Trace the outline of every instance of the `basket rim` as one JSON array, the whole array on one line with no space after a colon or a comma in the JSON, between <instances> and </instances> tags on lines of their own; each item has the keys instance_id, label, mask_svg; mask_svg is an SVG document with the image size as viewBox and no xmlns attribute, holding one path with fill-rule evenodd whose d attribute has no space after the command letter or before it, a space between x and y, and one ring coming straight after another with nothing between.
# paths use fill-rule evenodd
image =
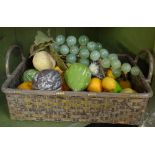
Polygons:
<instances>
[{"instance_id":1,"label":"basket rim","mask_svg":"<svg viewBox=\"0 0 155 155\"><path fill-rule=\"evenodd\" d=\"M127 98L149 98L153 96L153 92L152 91L148 93L133 93L135 94L127 93L115 93L103 92L97 93L93 92L79 91L81 92L69 91L56 91L40 90L23 90L8 88L2 88L2 92L6 93L7 94L13 94L30 95L35 95L52 96L58 96L79 97L109 97Z\"/></svg>"},{"instance_id":2,"label":"basket rim","mask_svg":"<svg viewBox=\"0 0 155 155\"><path fill-rule=\"evenodd\" d=\"M1 89L3 93L10 94L15 94L32 95L40 95L53 96L57 95L62 96L72 96L79 97L77 96L86 97L90 96L93 97L110 97L127 98L149 98L153 96L153 92L149 84L144 80L144 76L142 72L140 75L140 76L142 80L147 91L146 93L133 93L135 94L127 93L114 93L104 92L98 93L92 92L80 91L82 92L68 91L57 91L39 90L20 90L16 88L8 88L9 85L12 79L14 79L15 75L19 72L20 68L26 63L26 59L22 61L21 62L16 68L13 72L5 81L2 85ZM120 55L127 56L132 62L133 58L127 54L122 54Z\"/></svg>"}]
</instances>

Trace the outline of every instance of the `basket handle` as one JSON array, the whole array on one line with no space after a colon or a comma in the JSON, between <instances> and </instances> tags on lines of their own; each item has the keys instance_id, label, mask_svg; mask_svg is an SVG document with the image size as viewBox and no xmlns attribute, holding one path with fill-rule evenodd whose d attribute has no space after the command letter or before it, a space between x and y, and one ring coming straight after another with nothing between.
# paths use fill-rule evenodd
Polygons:
<instances>
[{"instance_id":1,"label":"basket handle","mask_svg":"<svg viewBox=\"0 0 155 155\"><path fill-rule=\"evenodd\" d=\"M140 56L145 53L148 55L149 59L149 71L147 79L146 77L146 82L151 83L151 81L153 74L153 65L154 61L153 56L149 50L145 49L143 51L142 49L136 57L134 61L136 65L138 61Z\"/></svg>"},{"instance_id":2,"label":"basket handle","mask_svg":"<svg viewBox=\"0 0 155 155\"><path fill-rule=\"evenodd\" d=\"M10 60L10 56L12 52L16 49L20 49L19 50L22 61L26 59L23 54L23 50L22 50L21 46L17 45L11 45L7 51L6 56L6 61L5 65L6 71L6 75L8 78L11 74L10 73L10 67L9 69L10 62L9 64Z\"/></svg>"}]
</instances>

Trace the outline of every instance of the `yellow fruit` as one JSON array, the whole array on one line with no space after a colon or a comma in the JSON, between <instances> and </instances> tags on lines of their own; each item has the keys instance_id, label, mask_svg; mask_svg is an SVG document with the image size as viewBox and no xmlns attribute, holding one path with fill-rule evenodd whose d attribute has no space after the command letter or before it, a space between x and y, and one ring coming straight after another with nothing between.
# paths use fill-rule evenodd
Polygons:
<instances>
[{"instance_id":1,"label":"yellow fruit","mask_svg":"<svg viewBox=\"0 0 155 155\"><path fill-rule=\"evenodd\" d=\"M126 80L128 81L120 80L119 82L120 86L124 89L125 88L131 88L131 84L130 81Z\"/></svg>"},{"instance_id":2,"label":"yellow fruit","mask_svg":"<svg viewBox=\"0 0 155 155\"><path fill-rule=\"evenodd\" d=\"M113 78L109 77L105 77L102 81L102 88L103 86L104 90L109 91L111 91L115 89L116 87L116 82Z\"/></svg>"},{"instance_id":3,"label":"yellow fruit","mask_svg":"<svg viewBox=\"0 0 155 155\"><path fill-rule=\"evenodd\" d=\"M53 69L59 72L61 74L64 72L57 66Z\"/></svg>"},{"instance_id":4,"label":"yellow fruit","mask_svg":"<svg viewBox=\"0 0 155 155\"><path fill-rule=\"evenodd\" d=\"M136 91L130 88L126 88L122 90L121 93L138 93Z\"/></svg>"},{"instance_id":5,"label":"yellow fruit","mask_svg":"<svg viewBox=\"0 0 155 155\"><path fill-rule=\"evenodd\" d=\"M114 79L116 78L113 74L111 69L108 69L107 73L106 74L107 77L110 77Z\"/></svg>"},{"instance_id":6,"label":"yellow fruit","mask_svg":"<svg viewBox=\"0 0 155 155\"><path fill-rule=\"evenodd\" d=\"M20 84L17 88L20 89L27 90L31 90L32 88L32 82L28 81L26 82L24 82Z\"/></svg>"},{"instance_id":7,"label":"yellow fruit","mask_svg":"<svg viewBox=\"0 0 155 155\"><path fill-rule=\"evenodd\" d=\"M100 79L98 78L92 78L88 86L87 90L91 92L102 92L102 83Z\"/></svg>"},{"instance_id":8,"label":"yellow fruit","mask_svg":"<svg viewBox=\"0 0 155 155\"><path fill-rule=\"evenodd\" d=\"M55 67L56 63L56 62L53 58L48 52L44 51L39 51L41 52L36 53L33 58L32 63L33 61L33 65L37 70L41 71L47 69L53 69Z\"/></svg>"}]
</instances>

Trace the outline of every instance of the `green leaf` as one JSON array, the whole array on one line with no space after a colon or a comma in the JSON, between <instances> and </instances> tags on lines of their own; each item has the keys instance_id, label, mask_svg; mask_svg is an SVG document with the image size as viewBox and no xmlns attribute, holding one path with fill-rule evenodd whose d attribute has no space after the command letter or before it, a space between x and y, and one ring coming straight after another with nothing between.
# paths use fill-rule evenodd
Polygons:
<instances>
[{"instance_id":1,"label":"green leaf","mask_svg":"<svg viewBox=\"0 0 155 155\"><path fill-rule=\"evenodd\" d=\"M58 66L64 71L68 68L66 64L65 64L63 60L60 56L54 49L52 46L51 46L54 41L53 40L50 36L48 36L44 33L40 31L38 31L36 37L35 35L35 40L33 45L30 48L30 57L34 55L38 52L43 51L43 50L49 52L49 50L52 56L55 60L56 61ZM50 32L48 32L48 35L50 35Z\"/></svg>"},{"instance_id":2,"label":"green leaf","mask_svg":"<svg viewBox=\"0 0 155 155\"><path fill-rule=\"evenodd\" d=\"M52 43L52 41L48 42L47 42L43 44L44 43L42 43L38 45L33 44L30 48L30 57L35 55L36 53L44 50L47 51L47 49Z\"/></svg>"},{"instance_id":3,"label":"green leaf","mask_svg":"<svg viewBox=\"0 0 155 155\"><path fill-rule=\"evenodd\" d=\"M50 42L52 39L46 35L46 34L41 31L37 31L37 35L35 37L35 42L34 40L35 45L39 45L39 44L47 42Z\"/></svg>"},{"instance_id":4,"label":"green leaf","mask_svg":"<svg viewBox=\"0 0 155 155\"><path fill-rule=\"evenodd\" d=\"M60 56L52 47L51 45L50 48L50 49L52 57L54 58L57 64L63 71L67 70L68 67L67 66L64 62L63 59L62 60Z\"/></svg>"}]
</instances>

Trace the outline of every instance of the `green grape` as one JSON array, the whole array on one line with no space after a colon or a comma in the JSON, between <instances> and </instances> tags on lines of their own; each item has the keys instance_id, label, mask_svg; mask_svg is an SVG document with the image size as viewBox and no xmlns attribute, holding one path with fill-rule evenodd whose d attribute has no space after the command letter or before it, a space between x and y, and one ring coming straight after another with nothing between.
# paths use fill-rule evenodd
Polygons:
<instances>
[{"instance_id":1,"label":"green grape","mask_svg":"<svg viewBox=\"0 0 155 155\"><path fill-rule=\"evenodd\" d=\"M121 63L120 60L116 59L112 60L111 63L112 69L117 69L121 67Z\"/></svg>"},{"instance_id":2,"label":"green grape","mask_svg":"<svg viewBox=\"0 0 155 155\"><path fill-rule=\"evenodd\" d=\"M87 48L83 48L82 50L81 48L79 55L81 58L85 58L86 59L87 57L88 59L90 54L88 49Z\"/></svg>"},{"instance_id":3,"label":"green grape","mask_svg":"<svg viewBox=\"0 0 155 155\"><path fill-rule=\"evenodd\" d=\"M101 49L100 52L101 58L105 58L109 56L109 53L107 49Z\"/></svg>"},{"instance_id":4,"label":"green grape","mask_svg":"<svg viewBox=\"0 0 155 155\"><path fill-rule=\"evenodd\" d=\"M62 45L60 48L60 53L63 55L67 55L69 53L69 49L67 45Z\"/></svg>"},{"instance_id":5,"label":"green grape","mask_svg":"<svg viewBox=\"0 0 155 155\"><path fill-rule=\"evenodd\" d=\"M101 64L103 68L110 68L110 60L107 58L103 58L105 59L101 60Z\"/></svg>"},{"instance_id":6,"label":"green grape","mask_svg":"<svg viewBox=\"0 0 155 155\"><path fill-rule=\"evenodd\" d=\"M140 72L140 71L139 67L135 66L131 68L131 71L130 71L133 76L138 76Z\"/></svg>"},{"instance_id":7,"label":"green grape","mask_svg":"<svg viewBox=\"0 0 155 155\"><path fill-rule=\"evenodd\" d=\"M70 47L75 45L77 41L76 38L77 37L72 36L68 36L66 40L68 46Z\"/></svg>"},{"instance_id":8,"label":"green grape","mask_svg":"<svg viewBox=\"0 0 155 155\"><path fill-rule=\"evenodd\" d=\"M98 49L100 51L102 48L102 44L98 42L97 44L96 42L97 47L97 51Z\"/></svg>"},{"instance_id":9,"label":"green grape","mask_svg":"<svg viewBox=\"0 0 155 155\"><path fill-rule=\"evenodd\" d=\"M117 54L111 53L113 54L109 54L109 57L110 61L111 61L115 59L119 59L118 58Z\"/></svg>"},{"instance_id":10,"label":"green grape","mask_svg":"<svg viewBox=\"0 0 155 155\"><path fill-rule=\"evenodd\" d=\"M53 43L52 46L55 50L57 52L61 51L60 50L60 46L56 43Z\"/></svg>"},{"instance_id":11,"label":"green grape","mask_svg":"<svg viewBox=\"0 0 155 155\"><path fill-rule=\"evenodd\" d=\"M65 37L62 35L58 35L56 38L56 42L59 46L60 45L64 44L65 40Z\"/></svg>"},{"instance_id":12,"label":"green grape","mask_svg":"<svg viewBox=\"0 0 155 155\"><path fill-rule=\"evenodd\" d=\"M96 49L97 46L95 42L91 41L92 42L88 42L87 46L88 50L92 51Z\"/></svg>"},{"instance_id":13,"label":"green grape","mask_svg":"<svg viewBox=\"0 0 155 155\"><path fill-rule=\"evenodd\" d=\"M132 66L128 63L123 63L121 67L121 69L126 75L129 71L130 73L131 67Z\"/></svg>"},{"instance_id":14,"label":"green grape","mask_svg":"<svg viewBox=\"0 0 155 155\"><path fill-rule=\"evenodd\" d=\"M70 53L77 54L78 54L79 50L80 49L76 46L72 46L70 49Z\"/></svg>"},{"instance_id":15,"label":"green grape","mask_svg":"<svg viewBox=\"0 0 155 155\"><path fill-rule=\"evenodd\" d=\"M79 63L83 64L87 66L89 66L89 59L87 59L81 58L79 61Z\"/></svg>"},{"instance_id":16,"label":"green grape","mask_svg":"<svg viewBox=\"0 0 155 155\"><path fill-rule=\"evenodd\" d=\"M69 53L66 57L66 62L69 63L75 63L76 61L76 55L72 53L70 55Z\"/></svg>"},{"instance_id":17,"label":"green grape","mask_svg":"<svg viewBox=\"0 0 155 155\"><path fill-rule=\"evenodd\" d=\"M87 50L87 46L83 45L85 46L81 45L79 49L81 50L82 49L86 48Z\"/></svg>"},{"instance_id":18,"label":"green grape","mask_svg":"<svg viewBox=\"0 0 155 155\"><path fill-rule=\"evenodd\" d=\"M90 55L90 59L93 61L95 61L99 60L100 56L100 55L99 51L95 50L93 51L92 51Z\"/></svg>"},{"instance_id":19,"label":"green grape","mask_svg":"<svg viewBox=\"0 0 155 155\"><path fill-rule=\"evenodd\" d=\"M78 40L80 45L84 46L85 44L86 46L89 41L89 38L85 35L81 35L83 36L80 36Z\"/></svg>"},{"instance_id":20,"label":"green grape","mask_svg":"<svg viewBox=\"0 0 155 155\"><path fill-rule=\"evenodd\" d=\"M112 71L113 75L117 78L121 76L121 69L120 68L118 69L112 69Z\"/></svg>"}]
</instances>

